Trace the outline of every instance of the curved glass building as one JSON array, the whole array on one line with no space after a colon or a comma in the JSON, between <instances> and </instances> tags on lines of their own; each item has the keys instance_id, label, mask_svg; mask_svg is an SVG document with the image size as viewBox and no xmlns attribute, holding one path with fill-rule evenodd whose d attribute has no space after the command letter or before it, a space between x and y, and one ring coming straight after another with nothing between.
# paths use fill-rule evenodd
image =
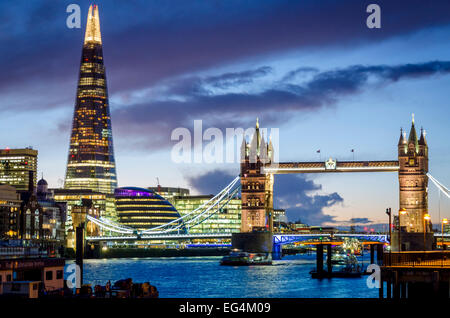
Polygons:
<instances>
[{"instance_id":1,"label":"curved glass building","mask_svg":"<svg viewBox=\"0 0 450 318\"><path fill-rule=\"evenodd\" d=\"M171 203L161 196L151 190L142 188L132 187L123 187L115 189L115 197L116 207L120 223L127 226L142 230L150 229L167 223L177 219L181 216L180 215ZM184 227L180 227L180 233L185 231Z\"/></svg>"}]
</instances>

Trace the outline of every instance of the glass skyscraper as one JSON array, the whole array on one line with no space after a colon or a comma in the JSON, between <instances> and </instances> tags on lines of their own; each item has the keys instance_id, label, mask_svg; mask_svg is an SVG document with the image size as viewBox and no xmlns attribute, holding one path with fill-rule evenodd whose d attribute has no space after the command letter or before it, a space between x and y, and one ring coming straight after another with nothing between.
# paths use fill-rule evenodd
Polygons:
<instances>
[{"instance_id":1,"label":"glass skyscraper","mask_svg":"<svg viewBox=\"0 0 450 318\"><path fill-rule=\"evenodd\" d=\"M98 7L92 4L89 9L81 61L78 86L73 121L65 182L65 189L91 189L92 191L112 194L117 185L117 181L113 147L112 132L107 90L105 70L103 58Z\"/></svg>"}]
</instances>

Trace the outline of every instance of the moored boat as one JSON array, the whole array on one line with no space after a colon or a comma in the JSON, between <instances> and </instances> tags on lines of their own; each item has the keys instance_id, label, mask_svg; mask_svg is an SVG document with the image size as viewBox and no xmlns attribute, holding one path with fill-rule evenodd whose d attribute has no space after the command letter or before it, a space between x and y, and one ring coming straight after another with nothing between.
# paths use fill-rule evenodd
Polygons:
<instances>
[{"instance_id":1,"label":"moored boat","mask_svg":"<svg viewBox=\"0 0 450 318\"><path fill-rule=\"evenodd\" d=\"M272 265L272 258L270 253L252 253L240 251L235 249L230 252L230 254L223 257L219 265L238 266L263 265Z\"/></svg>"}]
</instances>

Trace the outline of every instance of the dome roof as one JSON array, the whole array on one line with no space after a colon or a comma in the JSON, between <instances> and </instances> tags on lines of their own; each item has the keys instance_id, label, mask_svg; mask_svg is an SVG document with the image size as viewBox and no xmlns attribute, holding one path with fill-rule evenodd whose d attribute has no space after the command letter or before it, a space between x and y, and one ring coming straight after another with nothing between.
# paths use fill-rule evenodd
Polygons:
<instances>
[{"instance_id":1,"label":"dome roof","mask_svg":"<svg viewBox=\"0 0 450 318\"><path fill-rule=\"evenodd\" d=\"M150 229L164 224L176 221L176 223L180 225L180 230L184 232L183 220L178 220L181 216L176 209L168 200L151 190L137 187L122 187L116 188L114 193L117 212L119 217L119 222L130 227L140 230Z\"/></svg>"},{"instance_id":2,"label":"dome roof","mask_svg":"<svg viewBox=\"0 0 450 318\"><path fill-rule=\"evenodd\" d=\"M42 178L42 179L39 180L37 184L38 186L41 185L48 185L47 181L46 180Z\"/></svg>"}]
</instances>

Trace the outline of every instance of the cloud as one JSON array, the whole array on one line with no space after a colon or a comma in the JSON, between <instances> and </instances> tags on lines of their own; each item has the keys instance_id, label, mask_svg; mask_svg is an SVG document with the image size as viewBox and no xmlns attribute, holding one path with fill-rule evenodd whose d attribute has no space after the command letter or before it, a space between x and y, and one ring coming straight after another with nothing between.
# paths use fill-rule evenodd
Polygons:
<instances>
[{"instance_id":1,"label":"cloud","mask_svg":"<svg viewBox=\"0 0 450 318\"><path fill-rule=\"evenodd\" d=\"M269 67L265 66L240 72L200 77L198 76L172 80L165 83L164 98L153 96L153 101L146 101L146 96L140 96L138 101L116 110L113 115L116 123L125 128L120 132L126 135L145 133L153 137L136 141L144 143L145 147L154 149L171 146L170 135L172 130L177 127L191 127L194 119L203 119L205 125L224 129L228 127L252 127L255 115L260 117L266 126L279 124L289 119L297 112L312 111L331 106L344 97L357 94L370 87L377 87L391 84L402 80L450 74L450 61L431 61L423 63L396 65L354 65L343 68L321 71L310 68L297 68L286 73L280 81L259 85L252 91L248 91L244 85L263 78L273 70ZM309 74L305 82L295 78L306 70ZM229 92L214 92L211 87L226 89L235 88Z\"/></svg>"},{"instance_id":2,"label":"cloud","mask_svg":"<svg viewBox=\"0 0 450 318\"><path fill-rule=\"evenodd\" d=\"M356 224L356 223L363 224L370 224L373 222L370 219L366 218L353 218L349 220L349 223Z\"/></svg>"},{"instance_id":3,"label":"cloud","mask_svg":"<svg viewBox=\"0 0 450 318\"><path fill-rule=\"evenodd\" d=\"M304 223L314 226L326 223L336 223L335 217L324 213L324 209L343 203L343 198L336 192L329 194L311 194L311 192L315 192L322 189L322 186L309 179L302 175L278 175L275 177L274 192L274 207L286 209L286 213L289 221L296 221L300 220Z\"/></svg>"},{"instance_id":4,"label":"cloud","mask_svg":"<svg viewBox=\"0 0 450 318\"><path fill-rule=\"evenodd\" d=\"M274 187L274 208L282 208L287 210L287 214L289 221L296 221L301 219L301 221L311 225L320 225L324 223L336 223L334 216L325 214L324 209L342 203L343 199L338 193L324 194L309 194L322 189L321 185L300 175L277 175ZM196 192L203 194L216 194L226 186L238 173L229 170L216 169L197 176L190 176L186 177L187 181Z\"/></svg>"},{"instance_id":5,"label":"cloud","mask_svg":"<svg viewBox=\"0 0 450 318\"><path fill-rule=\"evenodd\" d=\"M444 26L450 24L450 4L447 0L435 1L431 5L421 0L397 1L380 0L378 4L383 8L383 21L381 30L370 30L365 26L366 8L368 2L357 0L339 2L328 0L317 2L279 0L265 1L264 5L236 0L224 1L210 1L180 0L165 4L160 1L150 1L144 0L128 2L114 0L100 3L101 26L110 93L119 93L153 86L164 80L195 73L241 61L300 49L356 46L437 26ZM68 29L65 22L68 15L65 10L68 3L46 0L23 3L0 3L0 42L2 46L2 58L0 62L1 74L9 74L0 78L0 94L10 91L20 91L22 95L36 96L31 89L28 93L28 87L44 82L50 86L56 100L73 100L84 27L89 1L80 1L83 29ZM18 107L38 109L52 106L39 99ZM225 80L221 84L226 86L235 83Z\"/></svg>"},{"instance_id":6,"label":"cloud","mask_svg":"<svg viewBox=\"0 0 450 318\"><path fill-rule=\"evenodd\" d=\"M201 175L193 176L187 176L186 178L191 187L199 194L217 194L235 178L239 173L227 170L216 169L205 173Z\"/></svg>"}]
</instances>

